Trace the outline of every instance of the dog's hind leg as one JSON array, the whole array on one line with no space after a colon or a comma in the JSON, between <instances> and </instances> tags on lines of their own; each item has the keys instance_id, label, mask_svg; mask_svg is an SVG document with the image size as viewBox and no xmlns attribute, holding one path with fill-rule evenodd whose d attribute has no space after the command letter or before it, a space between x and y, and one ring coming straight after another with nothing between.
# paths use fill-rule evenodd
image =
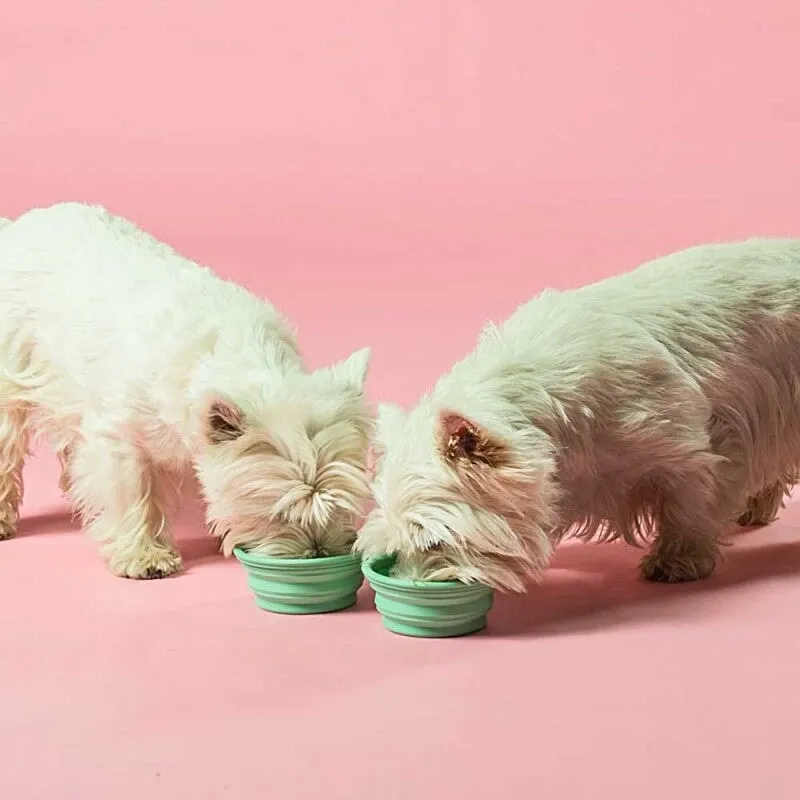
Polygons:
<instances>
[{"instance_id":1,"label":"dog's hind leg","mask_svg":"<svg viewBox=\"0 0 800 800\"><path fill-rule=\"evenodd\" d=\"M71 445L69 456L69 492L72 502L80 511L90 534L103 543L103 552L113 573L124 577L146 579L165 577L180 570L181 558L173 543L166 512L155 484L155 474L150 464L144 460L135 444L110 436L94 432Z\"/></svg>"},{"instance_id":2,"label":"dog's hind leg","mask_svg":"<svg viewBox=\"0 0 800 800\"><path fill-rule=\"evenodd\" d=\"M680 477L671 476L661 492L654 516L658 531L648 553L641 562L640 568L645 578L651 581L674 583L698 580L709 576L714 570L720 556L719 539L725 527L724 503L720 502L721 488L715 470L701 467L693 471L688 468Z\"/></svg>"},{"instance_id":3,"label":"dog's hind leg","mask_svg":"<svg viewBox=\"0 0 800 800\"><path fill-rule=\"evenodd\" d=\"M785 500L798 480L798 473L795 469L786 473L780 481L766 487L747 499L747 509L737 518L737 523L742 526L766 525L774 521L785 504Z\"/></svg>"},{"instance_id":4,"label":"dog's hind leg","mask_svg":"<svg viewBox=\"0 0 800 800\"><path fill-rule=\"evenodd\" d=\"M23 493L23 479L22 472L28 444L27 413L24 404L9 402L4 403L0 397L0 540L9 538L16 533L19 507Z\"/></svg>"}]
</instances>

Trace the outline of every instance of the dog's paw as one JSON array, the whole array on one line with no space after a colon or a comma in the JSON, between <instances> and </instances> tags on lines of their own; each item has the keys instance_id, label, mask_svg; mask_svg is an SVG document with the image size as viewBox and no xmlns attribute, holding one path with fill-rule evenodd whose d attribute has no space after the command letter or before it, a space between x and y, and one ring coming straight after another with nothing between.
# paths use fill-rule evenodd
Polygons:
<instances>
[{"instance_id":1,"label":"dog's paw","mask_svg":"<svg viewBox=\"0 0 800 800\"><path fill-rule=\"evenodd\" d=\"M109 562L109 567L114 574L123 577L141 580L148 580L164 578L179 572L182 567L182 559L177 551L166 548L154 548L138 552L130 557L112 557Z\"/></svg>"},{"instance_id":2,"label":"dog's paw","mask_svg":"<svg viewBox=\"0 0 800 800\"><path fill-rule=\"evenodd\" d=\"M689 582L703 579L711 575L715 569L717 558L712 555L680 558L668 557L658 553L651 553L644 557L640 564L640 572L646 580L654 582L675 583Z\"/></svg>"},{"instance_id":3,"label":"dog's paw","mask_svg":"<svg viewBox=\"0 0 800 800\"><path fill-rule=\"evenodd\" d=\"M16 533L16 524L4 521L0 521L0 541L12 538Z\"/></svg>"}]
</instances>

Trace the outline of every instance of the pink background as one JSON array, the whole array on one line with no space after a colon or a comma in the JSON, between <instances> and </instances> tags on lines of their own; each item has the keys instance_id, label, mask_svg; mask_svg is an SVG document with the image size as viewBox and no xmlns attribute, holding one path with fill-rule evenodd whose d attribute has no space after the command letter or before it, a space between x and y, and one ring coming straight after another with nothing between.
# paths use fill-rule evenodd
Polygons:
<instances>
[{"instance_id":1,"label":"pink background","mask_svg":"<svg viewBox=\"0 0 800 800\"><path fill-rule=\"evenodd\" d=\"M486 318L500 318L545 285L570 286L632 267L644 259L697 242L761 234L800 235L800 6L792 0L750 2L667 0L560 0L548 4L507 0L293 0L107 3L30 0L3 9L0 31L0 216L67 198L99 202L275 302L294 320L311 363L329 362L366 343L373 347L371 397L409 403L471 344ZM500 598L488 634L451 643L404 640L384 633L366 591L356 611L324 618L279 618L255 611L237 564L219 560L191 510L181 525L189 571L177 580L138 584L108 576L93 547L64 516L49 454L31 463L21 536L0 546L0 794L9 798L140 797L201 800L221 797L358 798L629 798L797 796L800 510L792 506L772 530L740 536L717 577L698 587L646 587L637 580L634 552L614 547L565 547L543 587L522 598Z\"/></svg>"}]
</instances>

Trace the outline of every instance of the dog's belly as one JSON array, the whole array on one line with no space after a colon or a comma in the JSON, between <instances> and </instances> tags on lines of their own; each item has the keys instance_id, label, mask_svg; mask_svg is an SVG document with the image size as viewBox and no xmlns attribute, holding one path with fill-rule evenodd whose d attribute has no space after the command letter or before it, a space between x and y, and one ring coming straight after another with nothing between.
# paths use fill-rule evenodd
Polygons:
<instances>
[{"instance_id":1,"label":"dog's belly","mask_svg":"<svg viewBox=\"0 0 800 800\"><path fill-rule=\"evenodd\" d=\"M592 527L599 525L628 519L637 514L644 499L639 480L622 470L610 470L602 475L591 475L587 474L575 477L565 486L560 516L566 529L588 525Z\"/></svg>"}]
</instances>

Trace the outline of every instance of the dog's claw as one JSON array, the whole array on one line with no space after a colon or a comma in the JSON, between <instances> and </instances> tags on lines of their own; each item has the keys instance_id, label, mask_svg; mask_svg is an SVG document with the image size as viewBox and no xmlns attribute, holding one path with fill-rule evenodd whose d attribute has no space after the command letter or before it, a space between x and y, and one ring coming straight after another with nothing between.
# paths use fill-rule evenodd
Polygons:
<instances>
[{"instance_id":1,"label":"dog's claw","mask_svg":"<svg viewBox=\"0 0 800 800\"><path fill-rule=\"evenodd\" d=\"M141 557L134 562L116 563L112 557L110 565L112 571L119 576L136 580L154 580L166 578L180 571L182 564L180 554L167 550Z\"/></svg>"}]
</instances>

